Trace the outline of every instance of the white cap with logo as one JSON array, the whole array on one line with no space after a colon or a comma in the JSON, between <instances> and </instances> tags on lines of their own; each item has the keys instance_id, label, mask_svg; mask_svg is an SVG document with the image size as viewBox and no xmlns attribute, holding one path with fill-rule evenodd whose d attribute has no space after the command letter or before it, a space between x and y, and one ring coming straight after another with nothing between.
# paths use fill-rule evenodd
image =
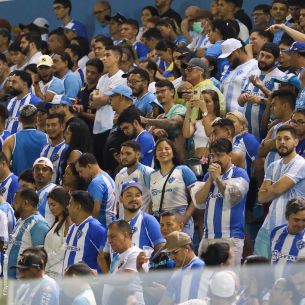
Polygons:
<instances>
[{"instance_id":1,"label":"white cap with logo","mask_svg":"<svg viewBox=\"0 0 305 305\"><path fill-rule=\"evenodd\" d=\"M43 165L49 167L53 172L53 165L51 161L49 161L51 160L45 157L41 157L37 159L36 159L33 165L33 169L36 165Z\"/></svg>"},{"instance_id":2,"label":"white cap with logo","mask_svg":"<svg viewBox=\"0 0 305 305\"><path fill-rule=\"evenodd\" d=\"M233 38L232 38L225 40L221 45L222 54L217 58L226 58L231 55L231 53L238 49L242 47L242 45L241 41Z\"/></svg>"}]
</instances>

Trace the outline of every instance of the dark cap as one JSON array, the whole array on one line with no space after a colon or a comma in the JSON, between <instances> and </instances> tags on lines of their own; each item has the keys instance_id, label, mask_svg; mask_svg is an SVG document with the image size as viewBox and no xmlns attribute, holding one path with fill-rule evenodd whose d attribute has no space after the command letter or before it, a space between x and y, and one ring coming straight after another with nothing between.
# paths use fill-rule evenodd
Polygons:
<instances>
[{"instance_id":1,"label":"dark cap","mask_svg":"<svg viewBox=\"0 0 305 305\"><path fill-rule=\"evenodd\" d=\"M49 112L48 111L47 103L45 102L38 102L40 103L36 104L37 111L45 112Z\"/></svg>"},{"instance_id":2,"label":"dark cap","mask_svg":"<svg viewBox=\"0 0 305 305\"><path fill-rule=\"evenodd\" d=\"M271 43L272 42L267 42L262 46L261 51L264 51L273 55L275 59L276 58L279 58L280 54L280 50L277 44Z\"/></svg>"},{"instance_id":3,"label":"dark cap","mask_svg":"<svg viewBox=\"0 0 305 305\"><path fill-rule=\"evenodd\" d=\"M195 52L193 52L189 50L190 51L186 51L182 53L182 54L178 56L179 61L180 60L184 59L184 58L189 60L196 57Z\"/></svg>"},{"instance_id":4,"label":"dark cap","mask_svg":"<svg viewBox=\"0 0 305 305\"><path fill-rule=\"evenodd\" d=\"M25 269L32 268L43 269L44 263L43 259L38 255L35 253L28 253L24 255L21 255L21 257L17 264L10 267L11 268Z\"/></svg>"},{"instance_id":5,"label":"dark cap","mask_svg":"<svg viewBox=\"0 0 305 305\"><path fill-rule=\"evenodd\" d=\"M126 18L122 15L118 13L116 15L112 16L107 16L104 18L108 21L112 20L112 19L121 24L125 22L126 20Z\"/></svg>"},{"instance_id":6,"label":"dark cap","mask_svg":"<svg viewBox=\"0 0 305 305\"><path fill-rule=\"evenodd\" d=\"M185 69L189 67L192 67L200 69L205 72L207 69L208 68L205 62L204 62L199 58L193 58L187 63L182 63L181 66L184 70Z\"/></svg>"},{"instance_id":7,"label":"dark cap","mask_svg":"<svg viewBox=\"0 0 305 305\"><path fill-rule=\"evenodd\" d=\"M149 76L148 72L143 69L142 69L138 67L131 67L128 71L128 72L122 75L122 78L126 78L131 74L138 74L142 77L141 78L149 82Z\"/></svg>"},{"instance_id":8,"label":"dark cap","mask_svg":"<svg viewBox=\"0 0 305 305\"><path fill-rule=\"evenodd\" d=\"M36 32L40 33L40 28L36 25L32 23L26 25L22 24L19 24L19 28L22 29L20 30L27 29L32 32Z\"/></svg>"},{"instance_id":9,"label":"dark cap","mask_svg":"<svg viewBox=\"0 0 305 305\"><path fill-rule=\"evenodd\" d=\"M36 114L37 110L37 108L33 105L29 104L27 105L26 105L22 107L20 112L20 116L26 118L30 117Z\"/></svg>"}]
</instances>

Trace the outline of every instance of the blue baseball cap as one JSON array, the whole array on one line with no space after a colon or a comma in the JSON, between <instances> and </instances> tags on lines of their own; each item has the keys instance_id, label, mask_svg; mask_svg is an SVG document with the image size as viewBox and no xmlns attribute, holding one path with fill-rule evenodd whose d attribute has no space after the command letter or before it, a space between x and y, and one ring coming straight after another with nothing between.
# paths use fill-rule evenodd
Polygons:
<instances>
[{"instance_id":1,"label":"blue baseball cap","mask_svg":"<svg viewBox=\"0 0 305 305\"><path fill-rule=\"evenodd\" d=\"M155 105L157 106L163 110L164 110L164 109L161 103L156 99L153 100L149 102L153 108Z\"/></svg>"},{"instance_id":2,"label":"blue baseball cap","mask_svg":"<svg viewBox=\"0 0 305 305\"><path fill-rule=\"evenodd\" d=\"M131 181L127 181L123 183L121 187L121 191L120 195L122 196L123 193L128 189L132 187L134 187L138 189L141 193L143 192L143 188L140 184L133 180L129 180Z\"/></svg>"},{"instance_id":3,"label":"blue baseball cap","mask_svg":"<svg viewBox=\"0 0 305 305\"><path fill-rule=\"evenodd\" d=\"M118 94L124 96L129 99L133 100L132 91L132 90L129 86L125 85L120 85L116 87L115 87L110 91L105 93L106 96L111 96L115 94Z\"/></svg>"},{"instance_id":4,"label":"blue baseball cap","mask_svg":"<svg viewBox=\"0 0 305 305\"><path fill-rule=\"evenodd\" d=\"M287 53L295 51L300 53L304 53L305 51L305 42L297 41L293 43L292 44L289 49L288 49L283 52Z\"/></svg>"},{"instance_id":5,"label":"blue baseball cap","mask_svg":"<svg viewBox=\"0 0 305 305\"><path fill-rule=\"evenodd\" d=\"M71 20L69 23L64 26L65 31L66 30L69 30L74 32L80 37L87 38L87 35L86 30L83 24L74 20Z\"/></svg>"},{"instance_id":6,"label":"blue baseball cap","mask_svg":"<svg viewBox=\"0 0 305 305\"><path fill-rule=\"evenodd\" d=\"M290 74L285 74L284 76L278 77L273 77L274 82L281 83L285 83L289 84L293 86L298 90L302 89L301 88L301 82L299 78L294 74L292 73L288 73Z\"/></svg>"},{"instance_id":7,"label":"blue baseball cap","mask_svg":"<svg viewBox=\"0 0 305 305\"><path fill-rule=\"evenodd\" d=\"M50 108L54 105L67 105L71 107L73 106L73 104L71 100L67 96L63 95L54 95L52 102L47 103L46 107L49 109Z\"/></svg>"}]
</instances>

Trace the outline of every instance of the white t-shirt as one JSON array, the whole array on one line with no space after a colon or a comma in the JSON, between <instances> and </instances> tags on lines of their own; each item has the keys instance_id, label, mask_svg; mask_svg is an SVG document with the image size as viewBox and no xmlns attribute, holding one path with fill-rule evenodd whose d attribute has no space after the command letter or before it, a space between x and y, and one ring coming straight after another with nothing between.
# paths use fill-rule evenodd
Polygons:
<instances>
[{"instance_id":1,"label":"white t-shirt","mask_svg":"<svg viewBox=\"0 0 305 305\"><path fill-rule=\"evenodd\" d=\"M96 112L95 120L94 122L93 133L96 134L102 133L112 128L113 124L114 112L111 105L106 105L100 107ZM119 69L117 73L110 77L108 73L102 76L99 80L96 88L99 89L99 94L102 95L110 91L114 88L120 85L126 85L126 79L121 77L124 72Z\"/></svg>"},{"instance_id":2,"label":"white t-shirt","mask_svg":"<svg viewBox=\"0 0 305 305\"><path fill-rule=\"evenodd\" d=\"M43 54L39 51L36 53L28 60L27 65L32 64L37 64L39 59Z\"/></svg>"},{"instance_id":3,"label":"white t-shirt","mask_svg":"<svg viewBox=\"0 0 305 305\"><path fill-rule=\"evenodd\" d=\"M246 42L249 37L249 31L247 27L241 22L239 20L235 19L235 21L237 21L239 25L240 30L238 36L238 38L242 40L244 42Z\"/></svg>"}]
</instances>

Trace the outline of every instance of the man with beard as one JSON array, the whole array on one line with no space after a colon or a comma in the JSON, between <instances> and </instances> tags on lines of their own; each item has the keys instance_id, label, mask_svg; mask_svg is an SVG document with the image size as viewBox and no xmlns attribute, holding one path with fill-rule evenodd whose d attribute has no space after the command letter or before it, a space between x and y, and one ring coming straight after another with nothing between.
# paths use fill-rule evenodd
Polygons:
<instances>
[{"instance_id":1,"label":"man with beard","mask_svg":"<svg viewBox=\"0 0 305 305\"><path fill-rule=\"evenodd\" d=\"M7 252L7 259L5 263L7 267L8 276L12 278L16 278L16 269L11 269L10 267L17 264L20 258L20 255L24 249L33 246L43 246L45 237L49 229L49 227L45 219L39 214L37 209L38 203L38 196L34 190L25 188L21 188L15 193L14 204L15 215L18 219L14 230L10 237Z\"/></svg>"},{"instance_id":2,"label":"man with beard","mask_svg":"<svg viewBox=\"0 0 305 305\"><path fill-rule=\"evenodd\" d=\"M47 135L43 132L37 130L35 125L36 121L37 108L33 105L29 104L24 106L23 106L20 112L19 119L22 129L9 137L5 141L3 145L3 151L7 158L9 163L12 162L12 171L18 176L24 171L29 168L32 168L34 162L40 155L42 149L48 142Z\"/></svg>"},{"instance_id":3,"label":"man with beard","mask_svg":"<svg viewBox=\"0 0 305 305\"><path fill-rule=\"evenodd\" d=\"M150 167L146 166L142 163L140 163L141 153L141 147L136 141L132 140L124 142L121 146L120 157L122 166L124 166L119 173L115 176L115 189L116 199L119 204L119 215L122 216L123 214L123 209L122 205L119 200L121 189L122 184L127 181L133 180L141 184L143 189L143 203L141 209L146 212L149 212L149 207L151 202L151 198L150 193L148 187L149 175L154 170Z\"/></svg>"},{"instance_id":4,"label":"man with beard","mask_svg":"<svg viewBox=\"0 0 305 305\"><path fill-rule=\"evenodd\" d=\"M237 101L242 92L242 88L244 84L245 79L248 79L249 76L255 74L259 74L257 63L256 59L250 59L246 52L245 48L239 40L231 38L224 41L221 45L222 54L217 58L228 58L230 66L224 74L221 79L222 87L222 91L224 95L226 103L226 112L238 111L243 112L243 109L239 105Z\"/></svg>"},{"instance_id":5,"label":"man with beard","mask_svg":"<svg viewBox=\"0 0 305 305\"><path fill-rule=\"evenodd\" d=\"M55 94L56 95L61 95L65 93L64 84L62 80L54 76L52 66L53 66L53 62L52 58L48 55L42 55L39 59L37 65L37 70L38 74L35 74L36 79L33 80L33 84L36 96L37 96L46 102L51 102Z\"/></svg>"},{"instance_id":6,"label":"man with beard","mask_svg":"<svg viewBox=\"0 0 305 305\"><path fill-rule=\"evenodd\" d=\"M51 114L47 116L46 125L46 131L48 136L50 140L50 143L46 144L43 148L41 152L40 156L48 158L53 164L53 169L52 182L58 184L59 184L59 180L62 175L62 164L66 157L66 153L68 146L65 142L64 136L65 124L64 116L60 114Z\"/></svg>"},{"instance_id":7,"label":"man with beard","mask_svg":"<svg viewBox=\"0 0 305 305\"><path fill-rule=\"evenodd\" d=\"M141 119L138 110L133 107L129 107L122 112L118 118L117 124L127 137L136 141L140 145L141 153L141 164L148 166L152 166L155 144L153 136L147 131L143 127L141 123Z\"/></svg>"},{"instance_id":8,"label":"man with beard","mask_svg":"<svg viewBox=\"0 0 305 305\"><path fill-rule=\"evenodd\" d=\"M35 105L42 101L41 99L31 93L30 89L32 84L31 76L27 72L23 71L19 71L15 70L11 75L9 79L9 90L11 95L16 97L11 99L7 107L9 113L9 117L6 122L6 129L12 134L16 132L21 129L21 124L18 119L20 112L21 108L26 105L31 104Z\"/></svg>"},{"instance_id":9,"label":"man with beard","mask_svg":"<svg viewBox=\"0 0 305 305\"><path fill-rule=\"evenodd\" d=\"M271 203L268 214L256 238L255 245L255 254L262 255L267 257L271 257L270 248L270 235L272 230L276 227L287 223L285 216L286 205L289 200L298 196L305 197L305 160L295 152L299 141L294 128L288 125L283 125L277 129L275 141L277 151L281 158L278 160L273 162L268 166L263 183L258 193L258 199L261 204Z\"/></svg>"},{"instance_id":10,"label":"man with beard","mask_svg":"<svg viewBox=\"0 0 305 305\"><path fill-rule=\"evenodd\" d=\"M155 95L148 91L149 81L149 74L144 70L140 68L136 67L132 67L127 74L123 74L122 77L127 79L127 84L132 90L133 97L135 97L134 101L134 105L146 116L151 112L152 112L152 108L151 103L156 100Z\"/></svg>"},{"instance_id":11,"label":"man with beard","mask_svg":"<svg viewBox=\"0 0 305 305\"><path fill-rule=\"evenodd\" d=\"M244 243L244 231L245 221L244 217L247 191L249 187L249 178L245 170L233 165L231 160L232 144L228 139L221 138L211 143L210 148L210 153L209 157L210 161L208 172L203 179L204 184L195 194L195 206L201 209L205 209L204 230L204 236L199 246L199 253L205 252L209 245L216 242L228 242L232 248L234 255L234 260L236 265L240 265Z\"/></svg>"},{"instance_id":12,"label":"man with beard","mask_svg":"<svg viewBox=\"0 0 305 305\"><path fill-rule=\"evenodd\" d=\"M34 32L30 32L23 34L21 37L20 43L20 47L22 52L27 58L27 65L32 64L37 64L38 61L42 54L40 51L41 45L41 37L38 33Z\"/></svg>"},{"instance_id":13,"label":"man with beard","mask_svg":"<svg viewBox=\"0 0 305 305\"><path fill-rule=\"evenodd\" d=\"M293 113L290 121L289 122L290 125L294 128L299 141L298 146L297 144L296 150L297 154L298 154L304 158L305 156L305 109L303 108L297 108Z\"/></svg>"},{"instance_id":14,"label":"man with beard","mask_svg":"<svg viewBox=\"0 0 305 305\"><path fill-rule=\"evenodd\" d=\"M279 47L272 43L268 42L263 45L258 57L258 67L260 70L260 74L251 76L246 81L242 90L242 94L238 98L238 104L243 108L243 112L248 122L248 132L253 134L257 137L261 139L263 131L261 127L261 123L266 106L265 104L269 94L274 90L278 89L278 83L274 82L273 78L278 77L282 77L286 74L277 68L277 63L280 53Z\"/></svg>"},{"instance_id":15,"label":"man with beard","mask_svg":"<svg viewBox=\"0 0 305 305\"><path fill-rule=\"evenodd\" d=\"M48 203L48 198L47 200L48 195L53 188L57 185L51 182L53 171L53 164L49 159L44 157L40 157L34 162L32 170L33 170L33 174L36 188L38 197L39 197L38 208L39 213L44 217L50 227L54 224L55 218L51 212Z\"/></svg>"},{"instance_id":16,"label":"man with beard","mask_svg":"<svg viewBox=\"0 0 305 305\"><path fill-rule=\"evenodd\" d=\"M159 224L155 217L141 210L143 203L143 196L142 198L143 189L141 184L133 180L130 180L123 183L120 188L120 201L123 205L124 209L124 215L122 218L131 225L132 233L132 243L141 249L145 246L151 247L156 251L165 245L165 240L161 233ZM100 254L101 261L107 260L111 254L112 260L116 259L117 253L113 253L113 249L110 249L111 244L107 244L103 250ZM108 269L104 270L108 272ZM104 263L101 264L104 266Z\"/></svg>"},{"instance_id":17,"label":"man with beard","mask_svg":"<svg viewBox=\"0 0 305 305\"><path fill-rule=\"evenodd\" d=\"M80 157L76 162L76 169L80 177L89 183L87 190L94 200L94 208L92 214L92 216L98 219L100 223L106 227L115 219L116 213L115 194L114 190L115 186L113 179L104 171L100 168L94 155L89 153L83 153Z\"/></svg>"}]
</instances>

